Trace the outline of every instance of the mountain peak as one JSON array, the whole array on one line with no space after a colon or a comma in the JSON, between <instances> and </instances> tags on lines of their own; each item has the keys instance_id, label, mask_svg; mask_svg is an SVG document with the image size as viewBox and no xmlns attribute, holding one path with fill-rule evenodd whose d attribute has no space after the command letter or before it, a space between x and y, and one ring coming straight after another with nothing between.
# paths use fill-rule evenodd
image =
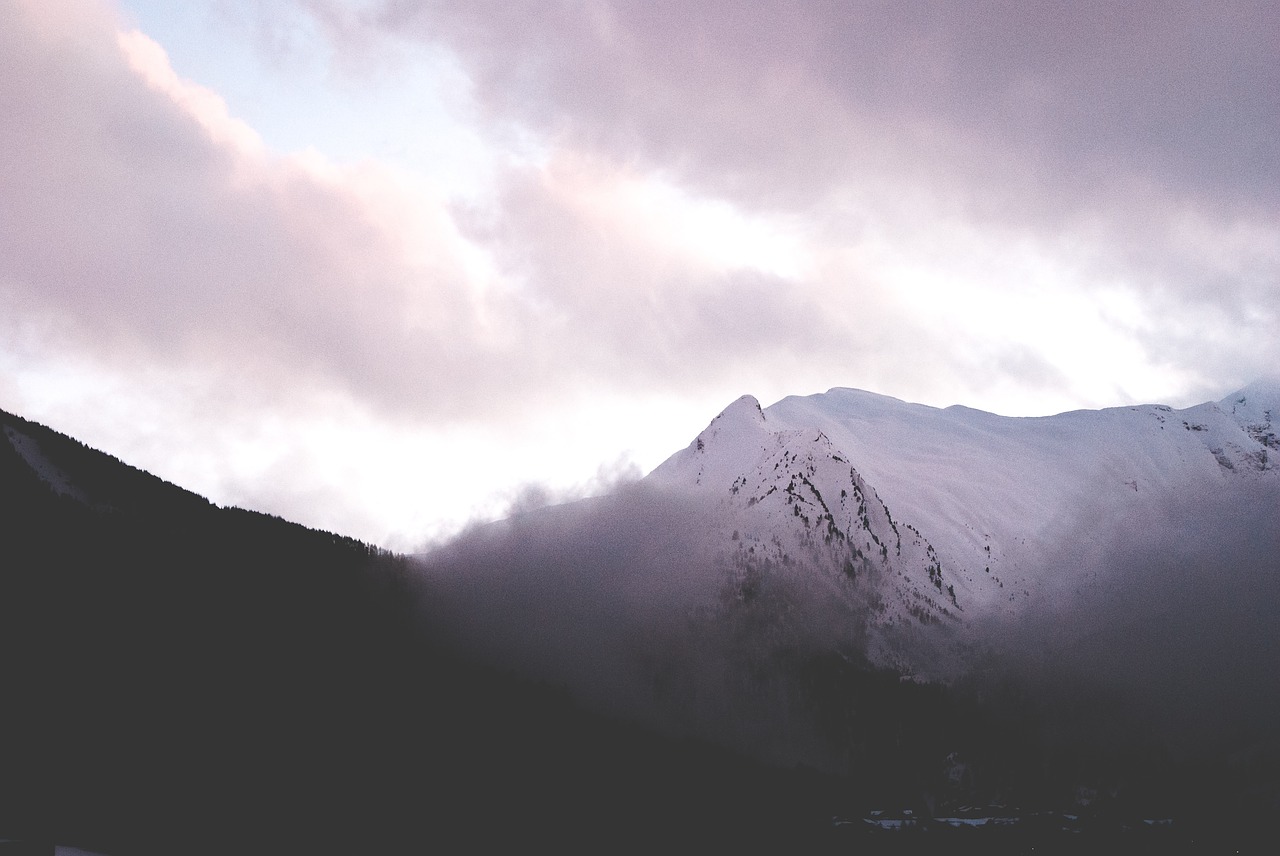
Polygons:
<instances>
[{"instance_id":1,"label":"mountain peak","mask_svg":"<svg viewBox=\"0 0 1280 856\"><path fill-rule=\"evenodd\" d=\"M730 421L745 421L749 423L761 424L765 422L766 418L760 403L753 395L744 394L729 405L712 421L712 425L721 420Z\"/></svg>"},{"instance_id":2,"label":"mountain peak","mask_svg":"<svg viewBox=\"0 0 1280 856\"><path fill-rule=\"evenodd\" d=\"M766 442L770 432L766 425L766 417L757 399L751 395L742 395L715 417L687 448L675 454L655 470L653 474L656 481L667 479L682 483L702 484L706 481L715 484L738 477L741 463L738 459L743 453L750 457L756 455Z\"/></svg>"},{"instance_id":3,"label":"mountain peak","mask_svg":"<svg viewBox=\"0 0 1280 856\"><path fill-rule=\"evenodd\" d=\"M1218 402L1219 406L1229 412L1252 414L1263 414L1270 410L1280 414L1280 377L1273 376L1257 379Z\"/></svg>"},{"instance_id":4,"label":"mountain peak","mask_svg":"<svg viewBox=\"0 0 1280 856\"><path fill-rule=\"evenodd\" d=\"M1250 448L1245 443L1244 459L1246 463L1262 471L1276 466L1269 462L1271 455L1280 451L1280 439L1277 435L1277 425L1280 421L1280 377L1258 379L1218 402L1216 406L1231 417L1256 445Z\"/></svg>"}]
</instances>

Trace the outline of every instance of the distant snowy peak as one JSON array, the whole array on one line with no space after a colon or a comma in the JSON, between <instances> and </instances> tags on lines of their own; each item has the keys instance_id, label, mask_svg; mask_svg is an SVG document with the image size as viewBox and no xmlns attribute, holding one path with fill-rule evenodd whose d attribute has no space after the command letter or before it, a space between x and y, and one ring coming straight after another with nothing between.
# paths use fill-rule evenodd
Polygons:
<instances>
[{"instance_id":1,"label":"distant snowy peak","mask_svg":"<svg viewBox=\"0 0 1280 856\"><path fill-rule=\"evenodd\" d=\"M1259 380L1215 403L1209 402L1179 411L1158 408L1179 418L1183 427L1194 434L1224 472L1232 477L1269 478L1280 472L1280 406L1280 380Z\"/></svg>"},{"instance_id":2,"label":"distant snowy peak","mask_svg":"<svg viewBox=\"0 0 1280 856\"><path fill-rule=\"evenodd\" d=\"M1271 461L1271 453L1280 453L1280 383L1280 379L1256 381L1218 403L1218 407L1230 414L1250 438L1261 446L1261 450L1252 450L1254 459L1264 468L1277 465L1280 461Z\"/></svg>"},{"instance_id":3,"label":"distant snowy peak","mask_svg":"<svg viewBox=\"0 0 1280 856\"><path fill-rule=\"evenodd\" d=\"M1241 418L1255 420L1270 421L1273 417L1280 417L1280 378L1258 379L1245 387L1220 401L1220 406Z\"/></svg>"}]
</instances>

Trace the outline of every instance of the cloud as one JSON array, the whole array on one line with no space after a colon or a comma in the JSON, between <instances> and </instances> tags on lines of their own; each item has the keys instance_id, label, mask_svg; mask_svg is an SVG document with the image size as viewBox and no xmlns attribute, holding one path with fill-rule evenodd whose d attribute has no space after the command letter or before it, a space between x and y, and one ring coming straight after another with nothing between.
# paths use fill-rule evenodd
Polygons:
<instances>
[{"instance_id":1,"label":"cloud","mask_svg":"<svg viewBox=\"0 0 1280 856\"><path fill-rule=\"evenodd\" d=\"M790 564L785 571L757 565L749 573L703 540L723 509L700 497L642 482L622 486L607 496L568 505L520 509L508 520L474 528L421 557L425 610L433 627L451 642L503 666L568 688L581 700L670 730L728 743L750 753L824 768L842 758L848 731L830 745L814 738L823 713L810 667L837 652L850 664L867 654L866 622L877 599L859 600L832 590L829 569ZM966 614L966 643L951 649L949 684L989 699L981 709L1018 718L1051 753L1069 745L1120 750L1159 744L1181 758L1222 758L1275 743L1280 711L1280 636L1273 615L1280 598L1280 482L1239 472L1237 477L1206 489L1156 492L1140 510L1120 513L1085 497L1058 515L1053 528L1026 536L1037 545L1026 566L1031 594L1012 612L999 608ZM924 655L908 646L930 643L907 628L893 643L905 662Z\"/></svg>"},{"instance_id":2,"label":"cloud","mask_svg":"<svg viewBox=\"0 0 1280 856\"><path fill-rule=\"evenodd\" d=\"M177 360L216 366L281 394L300 382L342 390L388 413L455 419L488 414L603 383L704 391L755 376L778 388L798 368L804 385L874 377L929 388L921 362L908 356L925 339L939 366L1010 365L1006 353L1039 370L1009 379L1024 388L1070 368L1016 331L1035 318L1011 315L983 334L984 344L917 313L949 291L995 305L1017 286L997 268L1028 245L1044 264L1068 271L1040 299L1107 288L1134 293L1157 331L1137 337L1153 360L1178 365L1219 349L1218 371L1272 359L1280 257L1275 200L1252 165L1269 163L1275 137L1259 133L1273 91L1245 5L1203 20L1194 8L1085 15L1023 5L935 6L928 12L773 2L742 9L721 4L540 4L537 15L507 4L384 4L359 9L315 1L303 10L354 56L393 36L444 42L472 75L476 96L497 121L522 123L546 141L546 159L500 170L494 197L467 206L406 192L402 174L372 163L341 168L314 154L274 155L213 93L174 75L161 48L138 32L118 33L108 12L90 3L83 18L61 20L26 5L10 9L8 100L4 297L14 312L54 317L66 337L110 359ZM679 216L715 206L742 232L730 240ZM1206 110L1221 129L1209 152L1179 143ZM921 287L908 259L956 284ZM1195 324L1207 300L1223 315L1218 328ZM757 249L789 229L789 243L764 260ZM1194 179L1168 165L1196 157ZM1231 33L1243 36L1232 52L1217 52ZM38 76L62 82L52 89L29 85Z\"/></svg>"},{"instance_id":3,"label":"cloud","mask_svg":"<svg viewBox=\"0 0 1280 856\"><path fill-rule=\"evenodd\" d=\"M522 512L498 523L476 527L420 558L424 611L429 627L445 642L504 668L566 688L583 704L681 736L694 736L788 765L802 762L826 770L844 757L823 740L803 669L811 658L838 652L856 657L865 646L865 616L845 598L832 597L832 578L815 569L787 574L759 571L751 597L741 597L741 572L700 543L715 514L700 499L643 483L624 485L606 497Z\"/></svg>"},{"instance_id":4,"label":"cloud","mask_svg":"<svg viewBox=\"0 0 1280 856\"><path fill-rule=\"evenodd\" d=\"M561 475L566 455L557 447L528 452L520 435L551 435L544 422L610 423L568 411L628 397L632 407L690 390L736 395L741 373L795 361L798 338L830 352L842 338L812 292L798 294L774 262L781 252L723 207L691 205L684 220L671 215L644 175L626 176L579 159L510 164L497 171L492 199L450 200L412 175L373 161L339 165L315 151L275 152L213 92L175 73L162 47L138 31L123 30L108 6L84 0L66 5L0 3L0 50L8 63L0 85L0 223L0 349L13 377L4 403L223 501L241 503L385 542L387 503L469 517L483 495L501 495L505 479L553 482L557 493L634 445L633 437L585 442L571 426L554 431L602 458L581 462L585 475ZM403 484L377 505L391 476L370 477L369 468L389 466L385 449L395 449L416 497ZM486 486L465 494L422 486L427 475L449 482L465 466ZM555 474L511 470L522 457L555 463ZM395 544L415 543L427 534L398 531ZM474 426L496 418L506 428L476 433ZM733 247L753 248L739 264Z\"/></svg>"},{"instance_id":5,"label":"cloud","mask_svg":"<svg viewBox=\"0 0 1280 856\"><path fill-rule=\"evenodd\" d=\"M42 319L62 347L78 349L110 365L189 365L258 399L338 391L396 418L458 420L509 412L602 384L704 389L766 362L836 353L846 336L825 310L817 289L732 257L735 247L761 247L747 235L716 249L717 236L704 227L708 253L671 227L671 215L645 196L650 175L628 176L567 155L546 164L518 165L500 174L497 197L472 208L406 192L399 173L373 163L337 167L316 153L275 154L210 91L175 75L161 47L139 32L119 33L106 11L86 3L86 19L60 21L56 33L39 31L52 23L35 8L12 11L6 49L19 73L7 77L6 151L2 281L10 318ZM41 74L62 83L52 90L29 83Z\"/></svg>"},{"instance_id":6,"label":"cloud","mask_svg":"<svg viewBox=\"0 0 1280 856\"><path fill-rule=\"evenodd\" d=\"M448 117L428 121L469 144L463 172L479 177L467 193L436 183L406 161L332 160L322 150L278 151L213 91L176 73L160 45L123 25L101 0L0 2L0 109L0 348L26 390L55 375L115 389L118 413L147 410L172 387L187 400L158 423L208 435L210 421L311 424L324 407L343 407L388 431L452 429L498 419L515 436L549 414L580 422L594 402L661 397L713 411L744 391L767 399L840 385L865 386L916 400L1026 412L1115 403L1116 389L1144 398L1221 394L1280 361L1280 215L1275 190L1275 15L1264 6L1131 5L1062 11L1036 4L931 4L927 8L835 3L500 3L301 2L218 9L274 63L323 63L335 82L380 104L397 103L396 79L439 73L450 82ZM304 480L260 495L319 495Z\"/></svg>"},{"instance_id":7,"label":"cloud","mask_svg":"<svg viewBox=\"0 0 1280 856\"><path fill-rule=\"evenodd\" d=\"M363 16L366 26L450 44L472 70L480 93L493 111L571 138L574 146L640 157L671 165L684 156L704 178L728 183L736 172L748 173L762 192L817 192L832 178L885 166L886 145L900 150L899 168L914 161L940 179L939 161L994 178L996 194L1028 175L1088 194L1133 174L1165 187L1199 186L1216 194L1229 187L1250 200L1273 192L1252 186L1276 160L1278 150L1272 130L1277 74L1270 52L1277 19L1269 3L1240 1L1209 10L1193 3L1088 4L1064 9L1050 4L944 2L915 7L768 0L746 8L726 2L469 3L384 1Z\"/></svg>"},{"instance_id":8,"label":"cloud","mask_svg":"<svg viewBox=\"0 0 1280 856\"><path fill-rule=\"evenodd\" d=\"M483 350L473 332L479 324L448 220L437 206L416 205L394 189L394 176L375 167L338 169L311 155L283 157L267 154L251 130L228 116L218 96L175 77L159 47L139 33L116 34L112 19L86 4L86 20L65 21L55 32L39 11L11 11L4 46L18 73L6 76L5 166L0 282L12 315L55 317L65 342L109 362L173 362L203 365L285 396L294 385L339 386L376 404L444 399L443 410L465 396L445 367L462 349Z\"/></svg>"},{"instance_id":9,"label":"cloud","mask_svg":"<svg viewBox=\"0 0 1280 856\"><path fill-rule=\"evenodd\" d=\"M659 173L695 195L726 200L752 214L781 212L833 225L818 246L858 248L865 223L903 225L923 244L947 242L955 221L990 239L1039 244L1056 267L1073 272L1069 288L1082 293L1123 290L1133 295L1157 327L1195 326L1205 302L1228 306L1237 320L1228 331L1210 326L1191 336L1138 338L1150 362L1188 372L1208 361L1234 382L1245 380L1277 356L1267 331L1277 306L1280 139L1276 126L1280 72L1272 58L1280 18L1271 4L1243 0L1209 9L1194 3L1085 4L937 3L915 7L852 3L644 3L627 0L533 5L385 0L362 14L365 29L450 48L473 79L477 97L494 121L530 127L554 148L586 154L624 170ZM1000 280L1000 258L986 259L991 278ZM919 373L899 372L899 382L920 385ZM944 254L938 261L944 275L957 260Z\"/></svg>"},{"instance_id":10,"label":"cloud","mask_svg":"<svg viewBox=\"0 0 1280 856\"><path fill-rule=\"evenodd\" d=\"M651 208L644 199L632 199L625 185L641 181L571 160L509 173L492 211L464 215L464 233L489 253L526 314L519 319L539 329L545 340L526 342L525 359L542 362L544 379L560 373L638 387L704 388L746 368L764 370L764 364L802 350L809 355L838 352L846 338L814 287L744 263L726 268L718 258L702 256L697 246L683 246L668 232L671 212Z\"/></svg>"}]
</instances>

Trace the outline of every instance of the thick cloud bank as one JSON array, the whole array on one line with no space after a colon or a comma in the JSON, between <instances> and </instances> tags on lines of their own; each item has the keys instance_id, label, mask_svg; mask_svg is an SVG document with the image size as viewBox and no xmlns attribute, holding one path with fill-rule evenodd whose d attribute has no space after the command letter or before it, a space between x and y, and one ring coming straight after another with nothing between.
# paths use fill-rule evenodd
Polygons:
<instances>
[{"instance_id":1,"label":"thick cloud bank","mask_svg":"<svg viewBox=\"0 0 1280 856\"><path fill-rule=\"evenodd\" d=\"M866 624L871 604L839 596L829 588L829 569L766 569L747 578L706 548L707 510L685 497L640 483L599 500L541 510L473 531L425 558L430 619L465 648L526 675L565 686L589 704L674 732L705 737L775 760L843 771L846 734L825 727L843 717L858 721L873 700L859 699L851 674L868 668ZM1259 480L1217 495L1172 497L1158 514L1069 525L1033 578L1040 589L1021 611L970 617L965 652L952 658L951 685L982 698L1014 686L1023 706L1004 711L1043 742L1122 747L1155 741L1181 757L1218 757L1263 749L1279 737L1280 695L1272 676L1280 672L1280 634L1273 619L1280 604L1280 488ZM928 646L905 653L904 660L930 655Z\"/></svg>"},{"instance_id":2,"label":"thick cloud bank","mask_svg":"<svg viewBox=\"0 0 1280 856\"><path fill-rule=\"evenodd\" d=\"M641 484L628 486L607 497L528 513L471 531L425 557L427 615L432 625L466 650L537 679L565 686L586 704L682 736L695 736L790 764L799 758L818 768L829 765L811 707L796 672L811 656L832 655L863 661L866 613L832 592L821 568L809 575L755 570L746 576L706 548L706 509L682 494Z\"/></svg>"}]
</instances>

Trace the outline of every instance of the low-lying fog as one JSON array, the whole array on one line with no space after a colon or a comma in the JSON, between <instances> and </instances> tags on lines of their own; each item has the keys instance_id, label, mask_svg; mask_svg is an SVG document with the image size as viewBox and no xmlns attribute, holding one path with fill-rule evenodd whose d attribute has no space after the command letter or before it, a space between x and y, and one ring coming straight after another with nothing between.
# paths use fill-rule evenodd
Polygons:
<instances>
[{"instance_id":1,"label":"low-lying fog","mask_svg":"<svg viewBox=\"0 0 1280 856\"><path fill-rule=\"evenodd\" d=\"M865 653L865 602L830 596L830 573L778 573L727 567L702 540L704 512L691 498L659 491L643 482L622 486L608 496L519 514L506 521L478 527L424 556L426 609L431 624L473 654L534 678L565 685L583 702L676 733L708 737L774 760L825 766L833 749L816 722L822 718L802 676L807 658L833 654L859 666ZM1046 542L1039 594L1016 618L965 617L978 643L964 649L954 682L1014 681L1062 719L1061 728L1106 729L1114 717L1169 740L1178 751L1240 750L1276 739L1280 703L1280 488L1261 482L1212 495L1170 497L1162 513L1137 519L1065 521L1053 542ZM907 658L929 656L922 648L904 653Z\"/></svg>"}]
</instances>

